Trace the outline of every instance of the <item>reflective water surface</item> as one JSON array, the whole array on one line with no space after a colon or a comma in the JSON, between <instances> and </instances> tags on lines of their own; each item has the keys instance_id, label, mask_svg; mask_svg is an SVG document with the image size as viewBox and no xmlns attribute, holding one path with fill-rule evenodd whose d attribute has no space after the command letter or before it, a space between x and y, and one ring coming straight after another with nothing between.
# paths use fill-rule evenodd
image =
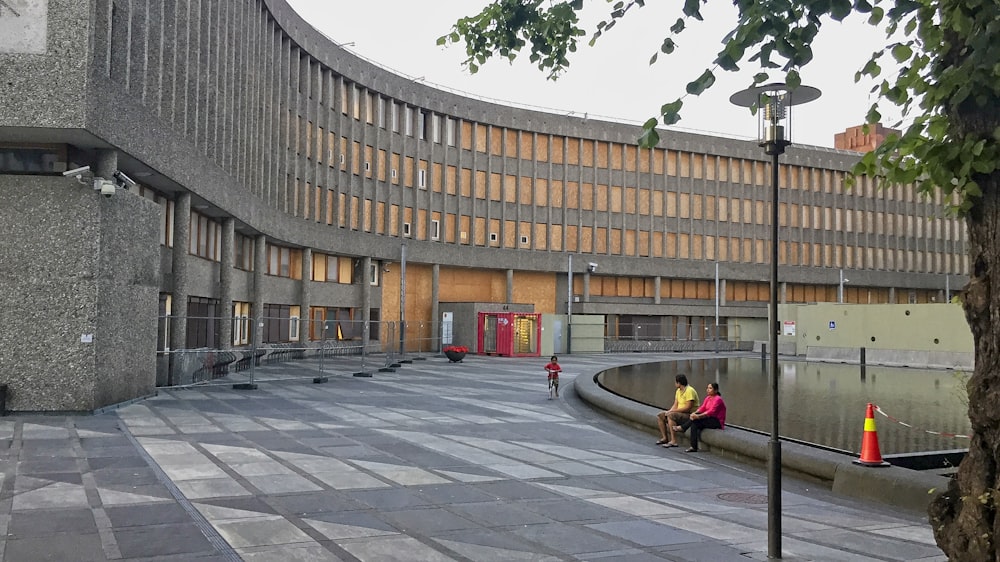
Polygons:
<instances>
[{"instance_id":1,"label":"reflective water surface","mask_svg":"<svg viewBox=\"0 0 1000 562\"><path fill-rule=\"evenodd\" d=\"M781 436L858 453L861 445L867 403L877 404L887 415L914 427L909 428L876 413L875 418L880 448L882 455L968 448L968 439L932 435L929 431L967 435L970 428L964 396L966 374L949 371L879 367L837 364L781 361L779 382L779 428ZM770 433L771 425L770 389L766 364L758 358L734 358L730 359L705 359L633 365L612 369L599 375L598 382L612 392L645 404L666 409L673 403L675 373L684 373L702 398L708 382L718 381L727 406L727 423Z\"/></svg>"}]
</instances>

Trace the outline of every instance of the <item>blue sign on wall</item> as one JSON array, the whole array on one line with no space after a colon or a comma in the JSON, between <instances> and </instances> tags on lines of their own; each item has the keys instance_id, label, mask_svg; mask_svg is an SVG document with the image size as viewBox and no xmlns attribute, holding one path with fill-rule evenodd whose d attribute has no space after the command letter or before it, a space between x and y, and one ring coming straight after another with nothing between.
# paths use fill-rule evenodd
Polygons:
<instances>
[{"instance_id":1,"label":"blue sign on wall","mask_svg":"<svg viewBox=\"0 0 1000 562\"><path fill-rule=\"evenodd\" d=\"M829 330L835 330L836 328L836 322L834 321L829 321Z\"/></svg>"}]
</instances>

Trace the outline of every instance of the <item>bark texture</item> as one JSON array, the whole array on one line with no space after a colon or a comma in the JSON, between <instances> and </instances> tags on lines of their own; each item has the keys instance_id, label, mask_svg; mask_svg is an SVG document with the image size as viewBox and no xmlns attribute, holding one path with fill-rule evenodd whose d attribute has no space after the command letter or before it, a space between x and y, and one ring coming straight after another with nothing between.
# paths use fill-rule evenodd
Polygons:
<instances>
[{"instance_id":1,"label":"bark texture","mask_svg":"<svg viewBox=\"0 0 1000 562\"><path fill-rule=\"evenodd\" d=\"M964 296L964 310L974 338L975 354L975 368L967 386L972 434L968 453L960 465L957 476L946 491L935 499L929 509L929 515L936 541L952 562L1000 562L996 540L1000 533L1000 518L997 511L1000 504L1000 475L997 468L1000 457L1000 291L993 291L994 273L1000 272L1000 176L996 173L978 179L985 195L966 220L970 244L971 277Z\"/></svg>"}]
</instances>

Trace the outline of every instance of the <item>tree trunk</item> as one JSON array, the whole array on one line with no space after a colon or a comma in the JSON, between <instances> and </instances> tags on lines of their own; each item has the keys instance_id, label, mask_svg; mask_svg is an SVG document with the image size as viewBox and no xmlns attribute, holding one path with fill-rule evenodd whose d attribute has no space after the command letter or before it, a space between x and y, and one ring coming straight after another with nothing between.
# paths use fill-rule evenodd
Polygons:
<instances>
[{"instance_id":1,"label":"tree trunk","mask_svg":"<svg viewBox=\"0 0 1000 562\"><path fill-rule=\"evenodd\" d=\"M975 178L982 188L983 196L966 219L969 238L970 261L972 270L964 298L963 308L974 338L975 364L974 372L967 385L969 410L972 432L969 450L947 490L933 501L929 510L929 516L936 541L950 560L975 562L1000 561L995 537L1000 536L1000 518L997 511L1000 506L1000 471L997 466L1000 455L1000 349L1000 291L993 291L994 269L1000 274L1000 174L995 173L990 176Z\"/></svg>"}]
</instances>

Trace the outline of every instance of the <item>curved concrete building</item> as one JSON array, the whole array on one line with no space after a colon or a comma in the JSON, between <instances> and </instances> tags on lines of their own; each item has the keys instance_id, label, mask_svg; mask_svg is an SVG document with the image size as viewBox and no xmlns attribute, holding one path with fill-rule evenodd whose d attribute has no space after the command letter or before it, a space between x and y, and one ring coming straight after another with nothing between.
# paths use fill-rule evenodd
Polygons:
<instances>
[{"instance_id":1,"label":"curved concrete building","mask_svg":"<svg viewBox=\"0 0 1000 562\"><path fill-rule=\"evenodd\" d=\"M158 385L188 382L195 367L181 349L246 350L251 345L303 344L320 339L392 341L403 318L406 342L436 338L440 314L459 302L480 310L520 310L552 315L599 315L609 336L649 335L660 340L702 340L714 329L717 305L727 340L767 339L769 159L755 143L665 130L658 148L638 149L639 127L498 105L442 91L387 71L344 50L303 21L283 0L22 0L0 3L0 226L4 235L0 252L0 381L9 385L9 410L93 410L147 395ZM968 271L964 226L906 187L877 191L869 180L846 192L842 180L859 155L849 151L793 146L780 161L781 300L788 303L838 301L841 269L851 276L843 299L854 304L943 300L948 282ZM474 345L470 321L456 335L464 345Z\"/></svg>"}]
</instances>

